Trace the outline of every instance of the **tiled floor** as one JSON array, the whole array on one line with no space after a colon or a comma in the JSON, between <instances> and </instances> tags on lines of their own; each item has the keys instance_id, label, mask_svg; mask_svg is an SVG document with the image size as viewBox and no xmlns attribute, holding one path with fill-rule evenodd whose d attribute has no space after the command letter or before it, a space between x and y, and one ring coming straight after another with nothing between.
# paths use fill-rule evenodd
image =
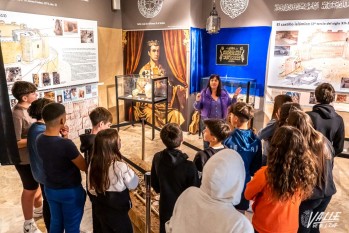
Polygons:
<instances>
[{"instance_id":1,"label":"tiled floor","mask_svg":"<svg viewBox=\"0 0 349 233\"><path fill-rule=\"evenodd\" d=\"M13 166L2 166L0 170L0 233L18 233L22 232L23 219L20 202L21 189L21 185L18 174ZM335 159L334 175L337 188L337 192L333 197L331 202L326 212L330 213L335 212L341 212L339 215L339 220L335 228L322 228L321 233L348 233L349 231L349 202L349 159L339 158ZM139 124L134 127L128 126L121 128L120 133L121 134L122 146L121 150L125 156L137 156L141 159L141 128ZM150 163L154 153L163 149L164 147L159 137L159 134L156 130L155 140L151 141L151 130L147 126L145 134L145 161ZM81 231L86 232L92 232L91 213L90 201L86 201L85 212L81 226ZM202 140L196 135L186 135L184 140L198 147L202 147ZM187 153L193 159L195 151L183 145L181 149ZM44 231L44 225L42 219L36 220L40 228ZM251 219L251 213L247 216ZM77 139L76 144L80 144Z\"/></svg>"}]
</instances>

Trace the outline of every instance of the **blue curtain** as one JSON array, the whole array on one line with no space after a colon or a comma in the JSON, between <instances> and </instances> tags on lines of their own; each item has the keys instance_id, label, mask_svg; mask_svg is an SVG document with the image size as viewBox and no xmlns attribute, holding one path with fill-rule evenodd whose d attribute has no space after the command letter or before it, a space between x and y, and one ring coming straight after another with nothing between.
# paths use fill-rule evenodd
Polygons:
<instances>
[{"instance_id":1,"label":"blue curtain","mask_svg":"<svg viewBox=\"0 0 349 233\"><path fill-rule=\"evenodd\" d=\"M204 53L205 43L208 40L205 40L206 32L204 29L195 28L191 28L190 31L191 50L190 57L190 94L200 91L200 82L201 78L205 75L206 71L205 69L206 65Z\"/></svg>"}]
</instances>

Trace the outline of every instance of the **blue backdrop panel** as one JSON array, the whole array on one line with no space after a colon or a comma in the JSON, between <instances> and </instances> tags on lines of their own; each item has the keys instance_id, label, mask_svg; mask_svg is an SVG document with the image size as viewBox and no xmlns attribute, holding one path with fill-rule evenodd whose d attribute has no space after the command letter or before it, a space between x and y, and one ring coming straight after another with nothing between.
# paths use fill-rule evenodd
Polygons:
<instances>
[{"instance_id":1,"label":"blue backdrop panel","mask_svg":"<svg viewBox=\"0 0 349 233\"><path fill-rule=\"evenodd\" d=\"M214 73L223 76L242 78L251 78L256 80L257 85L256 96L264 96L264 91L267 57L269 40L271 31L271 27L243 27L239 28L222 28L219 33L214 35L208 35L204 29L191 29L191 38L192 42L191 47L191 64L197 64L192 61L198 61L204 64L202 65L192 65L195 69L191 69L190 93L200 91L199 83L201 78ZM248 65L244 66L216 65L216 44L249 44ZM202 57L198 55L202 53Z\"/></svg>"},{"instance_id":2,"label":"blue backdrop panel","mask_svg":"<svg viewBox=\"0 0 349 233\"><path fill-rule=\"evenodd\" d=\"M200 90L200 79L206 75L207 71L207 62L205 59L205 54L208 53L204 50L207 48L208 39L208 35L205 30L197 28L191 28L190 33L191 48L190 61L190 83L189 81L190 89L190 94L196 92Z\"/></svg>"}]
</instances>

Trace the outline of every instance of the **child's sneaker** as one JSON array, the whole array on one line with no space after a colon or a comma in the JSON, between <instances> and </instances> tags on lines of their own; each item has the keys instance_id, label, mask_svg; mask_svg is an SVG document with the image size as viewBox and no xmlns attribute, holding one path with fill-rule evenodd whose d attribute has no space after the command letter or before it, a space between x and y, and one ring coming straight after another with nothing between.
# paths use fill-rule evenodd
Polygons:
<instances>
[{"instance_id":1,"label":"child's sneaker","mask_svg":"<svg viewBox=\"0 0 349 233\"><path fill-rule=\"evenodd\" d=\"M35 208L34 207L33 216L34 218L38 218L42 217L43 213L43 210L42 205L41 207Z\"/></svg>"},{"instance_id":2,"label":"child's sneaker","mask_svg":"<svg viewBox=\"0 0 349 233\"><path fill-rule=\"evenodd\" d=\"M26 233L42 233L38 228L34 220L32 218L32 221L25 221L23 228L23 232Z\"/></svg>"}]
</instances>

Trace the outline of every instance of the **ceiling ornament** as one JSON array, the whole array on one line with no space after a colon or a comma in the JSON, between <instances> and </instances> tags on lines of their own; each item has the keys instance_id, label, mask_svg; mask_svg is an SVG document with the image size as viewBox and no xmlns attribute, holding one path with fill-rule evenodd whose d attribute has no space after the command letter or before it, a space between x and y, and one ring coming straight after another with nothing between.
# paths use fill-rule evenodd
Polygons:
<instances>
[{"instance_id":1,"label":"ceiling ornament","mask_svg":"<svg viewBox=\"0 0 349 233\"><path fill-rule=\"evenodd\" d=\"M153 18L159 14L162 8L162 7L164 0L138 0L138 8L140 13L146 18Z\"/></svg>"},{"instance_id":2,"label":"ceiling ornament","mask_svg":"<svg viewBox=\"0 0 349 233\"><path fill-rule=\"evenodd\" d=\"M249 1L250 0L220 0L220 2L221 10L227 15L231 18L233 19L242 14L247 8Z\"/></svg>"}]
</instances>

